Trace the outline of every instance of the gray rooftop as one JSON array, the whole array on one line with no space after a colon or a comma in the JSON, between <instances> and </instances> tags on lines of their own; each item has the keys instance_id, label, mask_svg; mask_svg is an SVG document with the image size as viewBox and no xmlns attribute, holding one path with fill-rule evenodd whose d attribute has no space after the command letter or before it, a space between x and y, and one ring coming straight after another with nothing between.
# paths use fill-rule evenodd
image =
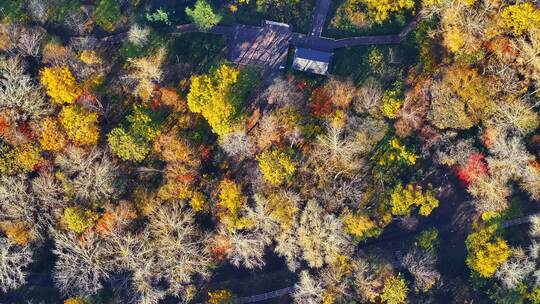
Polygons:
<instances>
[{"instance_id":1,"label":"gray rooftop","mask_svg":"<svg viewBox=\"0 0 540 304\"><path fill-rule=\"evenodd\" d=\"M324 75L328 74L332 59L334 54L332 52L328 52L320 51L306 48L296 47L295 54L293 64L294 69L302 71L306 71L317 74Z\"/></svg>"}]
</instances>

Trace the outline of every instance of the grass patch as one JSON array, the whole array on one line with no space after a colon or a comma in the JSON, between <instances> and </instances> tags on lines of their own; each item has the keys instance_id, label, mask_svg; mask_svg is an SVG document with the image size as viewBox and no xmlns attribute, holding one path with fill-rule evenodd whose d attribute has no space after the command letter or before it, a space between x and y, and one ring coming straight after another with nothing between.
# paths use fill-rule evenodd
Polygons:
<instances>
[{"instance_id":1,"label":"grass patch","mask_svg":"<svg viewBox=\"0 0 540 304\"><path fill-rule=\"evenodd\" d=\"M364 59L367 55L369 51L369 46L358 46L356 47L352 47L339 49L335 52L333 64L332 73L338 76L349 77L356 83L361 83L371 74L370 67Z\"/></svg>"},{"instance_id":2,"label":"grass patch","mask_svg":"<svg viewBox=\"0 0 540 304\"><path fill-rule=\"evenodd\" d=\"M207 71L212 67L225 60L225 37L218 35L199 33L185 33L183 34L175 35L169 44L168 55L167 62L178 64L185 64L194 73L203 73Z\"/></svg>"}]
</instances>

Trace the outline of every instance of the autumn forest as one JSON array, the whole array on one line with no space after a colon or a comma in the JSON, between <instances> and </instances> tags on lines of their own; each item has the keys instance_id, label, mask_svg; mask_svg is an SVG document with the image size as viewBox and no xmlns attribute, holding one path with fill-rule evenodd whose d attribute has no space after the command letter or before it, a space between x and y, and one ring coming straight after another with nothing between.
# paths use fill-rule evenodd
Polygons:
<instances>
[{"instance_id":1,"label":"autumn forest","mask_svg":"<svg viewBox=\"0 0 540 304\"><path fill-rule=\"evenodd\" d=\"M0 303L132 304L183 303L291 303L302 304L377 303L453 303L540 304L540 2L531 0L0 0Z\"/></svg>"}]
</instances>

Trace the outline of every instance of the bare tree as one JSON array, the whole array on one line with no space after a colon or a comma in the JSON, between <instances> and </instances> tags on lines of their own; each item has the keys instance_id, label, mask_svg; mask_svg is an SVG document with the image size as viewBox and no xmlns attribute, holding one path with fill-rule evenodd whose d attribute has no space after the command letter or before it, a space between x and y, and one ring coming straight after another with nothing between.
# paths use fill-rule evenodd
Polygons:
<instances>
[{"instance_id":1,"label":"bare tree","mask_svg":"<svg viewBox=\"0 0 540 304\"><path fill-rule=\"evenodd\" d=\"M237 231L235 232L227 233L227 237L230 241L231 247L227 252L227 257L231 263L237 267L243 266L248 269L261 268L265 265L264 256L264 250L267 244L260 233L254 232L245 232Z\"/></svg>"},{"instance_id":2,"label":"bare tree","mask_svg":"<svg viewBox=\"0 0 540 304\"><path fill-rule=\"evenodd\" d=\"M22 247L16 244L7 238L3 237L0 237L0 288L4 293L10 290L15 289L25 284L27 274L25 269L33 260L31 250L26 246Z\"/></svg>"},{"instance_id":3,"label":"bare tree","mask_svg":"<svg viewBox=\"0 0 540 304\"><path fill-rule=\"evenodd\" d=\"M265 90L261 97L265 99L269 103L267 104L277 105L278 107L282 107L286 105L296 106L303 100L303 95L300 91L294 84L292 81L289 81L281 77L279 77L274 79L272 84Z\"/></svg>"},{"instance_id":4,"label":"bare tree","mask_svg":"<svg viewBox=\"0 0 540 304\"><path fill-rule=\"evenodd\" d=\"M532 108L530 103L523 99L512 99L510 100L496 103L496 107L492 114L486 122L487 126L498 130L502 133L507 133L514 134L518 136L523 136L535 130L538 126L540 121L538 115Z\"/></svg>"},{"instance_id":5,"label":"bare tree","mask_svg":"<svg viewBox=\"0 0 540 304\"><path fill-rule=\"evenodd\" d=\"M403 264L414 277L414 287L417 292L425 292L432 288L440 278L440 274L437 270L435 266L436 262L436 257L432 255L415 247L405 255L403 259Z\"/></svg>"},{"instance_id":6,"label":"bare tree","mask_svg":"<svg viewBox=\"0 0 540 304\"><path fill-rule=\"evenodd\" d=\"M220 145L227 154L230 157L238 162L253 156L255 152L255 146L251 138L247 135L245 131L240 130L228 134L220 139Z\"/></svg>"},{"instance_id":7,"label":"bare tree","mask_svg":"<svg viewBox=\"0 0 540 304\"><path fill-rule=\"evenodd\" d=\"M376 81L372 79L369 79L361 86L358 92L358 96L354 102L354 107L357 112L362 113L368 113L372 115L375 115L380 112L380 106L382 101L383 95L383 89L381 85Z\"/></svg>"},{"instance_id":8,"label":"bare tree","mask_svg":"<svg viewBox=\"0 0 540 304\"><path fill-rule=\"evenodd\" d=\"M529 164L524 171L520 183L521 188L527 192L533 200L540 200L540 168L538 168L532 164Z\"/></svg>"},{"instance_id":9,"label":"bare tree","mask_svg":"<svg viewBox=\"0 0 540 304\"><path fill-rule=\"evenodd\" d=\"M505 180L517 180L521 178L527 167L534 159L534 157L527 150L521 138L515 137L508 137L503 134L499 134L493 141L490 150L493 155L486 158L491 173L500 174Z\"/></svg>"},{"instance_id":10,"label":"bare tree","mask_svg":"<svg viewBox=\"0 0 540 304\"><path fill-rule=\"evenodd\" d=\"M303 258L311 268L321 268L325 263L330 264L337 255L349 255L352 250L349 236L343 230L342 221L331 214L325 214L324 210L314 201L309 201L303 211L300 217L299 225L296 232L298 240L298 244L302 251Z\"/></svg>"},{"instance_id":11,"label":"bare tree","mask_svg":"<svg viewBox=\"0 0 540 304\"><path fill-rule=\"evenodd\" d=\"M317 279L312 277L309 272L304 270L300 274L299 279L299 283L295 284L294 291L292 295L293 299L296 304L319 304L323 302L323 297L324 289L321 282Z\"/></svg>"},{"instance_id":12,"label":"bare tree","mask_svg":"<svg viewBox=\"0 0 540 304\"><path fill-rule=\"evenodd\" d=\"M36 119L45 115L49 112L42 91L29 76L24 73L24 69L22 61L18 57L0 58L0 111L7 111L14 120L18 120Z\"/></svg>"},{"instance_id":13,"label":"bare tree","mask_svg":"<svg viewBox=\"0 0 540 304\"><path fill-rule=\"evenodd\" d=\"M500 174L496 173L483 177L477 178L469 185L468 192L475 198L474 203L476 210L481 213L491 211L496 212L505 211L508 207L508 202L507 198L511 195L512 190L508 184L506 178Z\"/></svg>"},{"instance_id":14,"label":"bare tree","mask_svg":"<svg viewBox=\"0 0 540 304\"><path fill-rule=\"evenodd\" d=\"M538 215L534 215L533 217L532 215L530 222L530 226L529 235L532 237L536 238L540 237L540 216Z\"/></svg>"},{"instance_id":15,"label":"bare tree","mask_svg":"<svg viewBox=\"0 0 540 304\"><path fill-rule=\"evenodd\" d=\"M31 224L34 222L35 205L34 198L28 188L29 188L28 182L25 176L20 175L18 176L4 176L0 178L0 219L11 221L22 221Z\"/></svg>"},{"instance_id":16,"label":"bare tree","mask_svg":"<svg viewBox=\"0 0 540 304\"><path fill-rule=\"evenodd\" d=\"M138 46L142 46L146 45L148 41L148 37L150 33L149 29L141 26L137 24L133 24L135 25L131 26L128 32L128 40L132 43Z\"/></svg>"},{"instance_id":17,"label":"bare tree","mask_svg":"<svg viewBox=\"0 0 540 304\"><path fill-rule=\"evenodd\" d=\"M29 13L32 17L35 20L41 23L47 22L48 16L49 4L47 0L29 0L27 4L27 9Z\"/></svg>"},{"instance_id":18,"label":"bare tree","mask_svg":"<svg viewBox=\"0 0 540 304\"><path fill-rule=\"evenodd\" d=\"M360 257L353 260L353 273L354 279L353 286L356 293L363 302L373 302L377 298L381 291L384 283L378 274L379 270L383 268L377 262L368 260L368 259Z\"/></svg>"},{"instance_id":19,"label":"bare tree","mask_svg":"<svg viewBox=\"0 0 540 304\"><path fill-rule=\"evenodd\" d=\"M192 211L188 210L183 210L178 204L174 204L168 205L163 205L158 208L150 215L148 227L153 243L155 253L159 260L161 271L161 276L170 282L176 282L176 284L172 284L171 288L178 286L178 283L190 283L194 275L208 276L208 269L211 259L207 240L207 236L197 229L194 222L194 215Z\"/></svg>"},{"instance_id":20,"label":"bare tree","mask_svg":"<svg viewBox=\"0 0 540 304\"><path fill-rule=\"evenodd\" d=\"M41 47L41 43L45 35L42 29L36 28L24 28L21 32L18 41L18 48L22 55L35 57L39 56Z\"/></svg>"},{"instance_id":21,"label":"bare tree","mask_svg":"<svg viewBox=\"0 0 540 304\"><path fill-rule=\"evenodd\" d=\"M108 266L108 262L110 258L110 253L104 245L104 243L98 236L93 233L86 233L81 240L76 234L69 232L64 232L51 229L51 234L53 237L55 244L53 252L57 257L53 272L54 283L63 295L85 295L94 294L102 288L102 283L110 277L110 270Z\"/></svg>"},{"instance_id":22,"label":"bare tree","mask_svg":"<svg viewBox=\"0 0 540 304\"><path fill-rule=\"evenodd\" d=\"M75 192L76 198L82 200L102 200L110 197L115 192L115 182L117 175L117 168L105 154L98 149L94 149L88 152L78 147L73 146L69 146L64 153L57 156L55 162L60 168L69 178Z\"/></svg>"},{"instance_id":23,"label":"bare tree","mask_svg":"<svg viewBox=\"0 0 540 304\"><path fill-rule=\"evenodd\" d=\"M513 249L513 254L504 264L500 266L495 276L499 279L505 288L510 289L514 289L522 282L535 270L536 266L534 262L528 257L524 250L520 248Z\"/></svg>"},{"instance_id":24,"label":"bare tree","mask_svg":"<svg viewBox=\"0 0 540 304\"><path fill-rule=\"evenodd\" d=\"M57 220L61 217L63 210L68 205L69 201L64 199L64 189L60 183L51 172L45 171L31 181L31 185L32 193L38 202L38 206L39 212L37 212L38 220L41 228L45 228L56 223Z\"/></svg>"},{"instance_id":25,"label":"bare tree","mask_svg":"<svg viewBox=\"0 0 540 304\"><path fill-rule=\"evenodd\" d=\"M330 99L335 106L341 108L347 108L355 97L357 89L351 79L340 80L335 77L330 77L328 81L325 83L324 87L330 95Z\"/></svg>"}]
</instances>

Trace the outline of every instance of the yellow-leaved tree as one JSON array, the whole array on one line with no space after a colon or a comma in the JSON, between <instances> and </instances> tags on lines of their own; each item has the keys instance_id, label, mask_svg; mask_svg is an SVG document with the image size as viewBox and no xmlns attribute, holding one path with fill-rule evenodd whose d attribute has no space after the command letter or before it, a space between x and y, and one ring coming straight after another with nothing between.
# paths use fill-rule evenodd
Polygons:
<instances>
[{"instance_id":1,"label":"yellow-leaved tree","mask_svg":"<svg viewBox=\"0 0 540 304\"><path fill-rule=\"evenodd\" d=\"M540 9L536 7L532 4L528 2L523 2L516 4L507 6L500 14L504 27L512 30L515 35L521 35L525 32L530 29L536 29L540 27Z\"/></svg>"},{"instance_id":2,"label":"yellow-leaved tree","mask_svg":"<svg viewBox=\"0 0 540 304\"><path fill-rule=\"evenodd\" d=\"M229 179L225 179L221 181L219 188L219 200L217 205L219 209L219 216L221 221L227 229L232 231L245 228L251 226L251 221L240 215L240 214L247 204L247 198L242 192L242 188L233 181Z\"/></svg>"},{"instance_id":3,"label":"yellow-leaved tree","mask_svg":"<svg viewBox=\"0 0 540 304\"><path fill-rule=\"evenodd\" d=\"M470 234L467 238L466 243L466 247L468 251L467 264L470 268L480 274L480 276L487 278L492 277L500 266L510 257L510 249L506 241L497 235L497 225L491 225Z\"/></svg>"},{"instance_id":4,"label":"yellow-leaved tree","mask_svg":"<svg viewBox=\"0 0 540 304\"><path fill-rule=\"evenodd\" d=\"M208 122L214 133L222 136L230 133L233 129L242 119L242 107L243 100L250 86L250 71L243 70L224 64L205 75L194 76L191 80L191 86L187 97L189 110L195 113L200 113Z\"/></svg>"},{"instance_id":5,"label":"yellow-leaved tree","mask_svg":"<svg viewBox=\"0 0 540 304\"><path fill-rule=\"evenodd\" d=\"M46 67L41 70L40 75L40 81L46 88L47 95L49 95L54 103L61 104L70 104L74 102L76 98L82 94L82 89L68 67L62 66L56 66L54 67Z\"/></svg>"},{"instance_id":6,"label":"yellow-leaved tree","mask_svg":"<svg viewBox=\"0 0 540 304\"><path fill-rule=\"evenodd\" d=\"M281 184L292 177L296 170L296 165L292 158L285 152L274 149L273 150L264 152L257 157L257 159L259 162L259 167L264 178L267 182L271 184L276 186Z\"/></svg>"},{"instance_id":7,"label":"yellow-leaved tree","mask_svg":"<svg viewBox=\"0 0 540 304\"><path fill-rule=\"evenodd\" d=\"M78 145L92 145L97 142L99 135L99 128L97 124L98 118L98 113L91 112L78 105L64 106L59 115L59 120L61 124L66 132L68 138Z\"/></svg>"},{"instance_id":8,"label":"yellow-leaved tree","mask_svg":"<svg viewBox=\"0 0 540 304\"><path fill-rule=\"evenodd\" d=\"M66 143L66 139L64 134L61 129L56 120L52 118L47 118L41 121L41 128L40 133L39 142L41 146L44 150L57 152L61 150L65 147Z\"/></svg>"},{"instance_id":9,"label":"yellow-leaved tree","mask_svg":"<svg viewBox=\"0 0 540 304\"><path fill-rule=\"evenodd\" d=\"M415 3L414 0L361 0L367 6L369 14L374 21L375 22L380 24L388 20L391 16L391 14L398 12L402 10L408 10L414 8Z\"/></svg>"}]
</instances>

